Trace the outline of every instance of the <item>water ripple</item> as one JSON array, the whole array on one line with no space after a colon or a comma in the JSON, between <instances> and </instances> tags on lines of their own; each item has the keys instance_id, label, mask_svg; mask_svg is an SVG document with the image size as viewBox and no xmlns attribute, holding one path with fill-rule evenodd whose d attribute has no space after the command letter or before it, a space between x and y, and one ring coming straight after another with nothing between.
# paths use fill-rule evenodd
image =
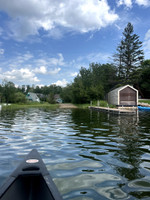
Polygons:
<instances>
[{"instance_id":1,"label":"water ripple","mask_svg":"<svg viewBox=\"0 0 150 200\"><path fill-rule=\"evenodd\" d=\"M58 109L54 110L29 108L31 109L4 111L0 111L0 150L1 154L0 161L0 185L5 181L8 176L17 166L27 153L33 148L37 148L41 155L48 169L64 199L69 200L77 200L122 199L146 199L150 198L150 137L150 129L149 120L150 114L139 113L139 116L122 116L110 115L106 113L99 113L86 110L71 109L64 110Z\"/></svg>"}]
</instances>

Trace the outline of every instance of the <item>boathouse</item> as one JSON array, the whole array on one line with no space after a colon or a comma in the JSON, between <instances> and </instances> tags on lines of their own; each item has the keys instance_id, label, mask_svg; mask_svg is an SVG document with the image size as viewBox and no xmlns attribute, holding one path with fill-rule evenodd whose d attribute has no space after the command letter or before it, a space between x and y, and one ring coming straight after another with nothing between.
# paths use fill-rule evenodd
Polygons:
<instances>
[{"instance_id":1,"label":"boathouse","mask_svg":"<svg viewBox=\"0 0 150 200\"><path fill-rule=\"evenodd\" d=\"M138 104L138 90L137 90L131 86L130 85L127 85L120 87L113 90L108 93L108 103L118 106L137 106Z\"/></svg>"}]
</instances>

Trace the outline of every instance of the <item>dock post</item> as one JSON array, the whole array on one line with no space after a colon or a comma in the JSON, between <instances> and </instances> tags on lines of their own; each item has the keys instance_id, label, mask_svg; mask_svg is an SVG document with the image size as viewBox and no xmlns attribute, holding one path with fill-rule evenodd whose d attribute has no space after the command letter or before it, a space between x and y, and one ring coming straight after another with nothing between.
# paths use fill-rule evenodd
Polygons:
<instances>
[{"instance_id":1,"label":"dock post","mask_svg":"<svg viewBox=\"0 0 150 200\"><path fill-rule=\"evenodd\" d=\"M108 113L109 111L109 106L107 102Z\"/></svg>"},{"instance_id":2,"label":"dock post","mask_svg":"<svg viewBox=\"0 0 150 200\"><path fill-rule=\"evenodd\" d=\"M92 101L90 101L90 106L92 106Z\"/></svg>"}]
</instances>

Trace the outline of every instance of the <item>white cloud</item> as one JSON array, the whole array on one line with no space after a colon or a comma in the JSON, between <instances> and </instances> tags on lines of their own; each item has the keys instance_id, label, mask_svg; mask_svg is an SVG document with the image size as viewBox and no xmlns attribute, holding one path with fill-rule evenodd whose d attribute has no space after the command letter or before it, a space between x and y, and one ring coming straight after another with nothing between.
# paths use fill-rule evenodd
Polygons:
<instances>
[{"instance_id":1,"label":"white cloud","mask_svg":"<svg viewBox=\"0 0 150 200\"><path fill-rule=\"evenodd\" d=\"M76 77L78 74L78 72L73 72L75 73L71 73L71 77Z\"/></svg>"},{"instance_id":2,"label":"white cloud","mask_svg":"<svg viewBox=\"0 0 150 200\"><path fill-rule=\"evenodd\" d=\"M0 49L0 55L3 55L4 53L4 49Z\"/></svg>"},{"instance_id":3,"label":"white cloud","mask_svg":"<svg viewBox=\"0 0 150 200\"><path fill-rule=\"evenodd\" d=\"M145 53L145 58L148 59L149 59L150 51L150 29L149 29L146 34L144 40L143 45Z\"/></svg>"},{"instance_id":4,"label":"white cloud","mask_svg":"<svg viewBox=\"0 0 150 200\"><path fill-rule=\"evenodd\" d=\"M34 71L36 73L42 74L46 74L47 72L47 70L45 66L41 66L40 68L35 68Z\"/></svg>"},{"instance_id":5,"label":"white cloud","mask_svg":"<svg viewBox=\"0 0 150 200\"><path fill-rule=\"evenodd\" d=\"M48 76L51 80L55 80L55 75L57 75L61 70L61 66L65 66L67 64L64 62L64 58L62 54L60 53L55 56L51 57L45 54L38 55L37 57L29 52L22 54L21 53L13 58L1 62L1 66L4 68L0 70L0 78L1 80L6 79L15 83L16 84L34 84L43 80L46 81L46 77Z\"/></svg>"},{"instance_id":6,"label":"white cloud","mask_svg":"<svg viewBox=\"0 0 150 200\"><path fill-rule=\"evenodd\" d=\"M58 55L58 58L49 58L48 61L50 65L55 65L56 66L57 65L62 66L66 63L64 63L64 58L62 54L60 52Z\"/></svg>"},{"instance_id":7,"label":"white cloud","mask_svg":"<svg viewBox=\"0 0 150 200\"><path fill-rule=\"evenodd\" d=\"M125 5L129 8L133 7L132 6L132 0L118 0L117 4L118 6Z\"/></svg>"},{"instance_id":8,"label":"white cloud","mask_svg":"<svg viewBox=\"0 0 150 200\"><path fill-rule=\"evenodd\" d=\"M117 5L119 6L124 5L128 7L128 8L132 8L133 3L140 5L138 6L143 6L147 7L150 6L150 0L134 0L136 1L130 0L117 0Z\"/></svg>"},{"instance_id":9,"label":"white cloud","mask_svg":"<svg viewBox=\"0 0 150 200\"><path fill-rule=\"evenodd\" d=\"M62 68L57 68L53 69L48 72L50 75L54 75L58 74L61 69Z\"/></svg>"},{"instance_id":10,"label":"white cloud","mask_svg":"<svg viewBox=\"0 0 150 200\"><path fill-rule=\"evenodd\" d=\"M90 63L94 62L97 63L101 63L101 64L105 63L110 62L110 59L112 55L107 53L98 52L95 52L91 53L85 56L79 57L77 60L78 63L83 63L83 62L87 61L86 62L88 61ZM80 64L80 68L82 65Z\"/></svg>"},{"instance_id":11,"label":"white cloud","mask_svg":"<svg viewBox=\"0 0 150 200\"><path fill-rule=\"evenodd\" d=\"M111 10L106 0L63 0L62 1L56 0L25 0L20 0L18 4L18 0L12 0L10 5L10 0L0 0L0 10L4 11L11 17L11 21L9 22L9 26L11 30L11 34L17 39L22 39L30 35L37 35L39 30L42 29L51 33L49 34L53 36L56 28L58 36L56 37L60 37L61 35L58 27L64 27L70 30L81 32L81 33L96 30L98 30L111 24L118 19L118 15L116 14L114 10Z\"/></svg>"},{"instance_id":12,"label":"white cloud","mask_svg":"<svg viewBox=\"0 0 150 200\"><path fill-rule=\"evenodd\" d=\"M0 79L4 79L14 82L12 81L18 82L31 84L39 82L39 79L37 78L33 72L26 68L22 68L20 69L14 69L9 71L3 72L5 73L0 74Z\"/></svg>"},{"instance_id":13,"label":"white cloud","mask_svg":"<svg viewBox=\"0 0 150 200\"><path fill-rule=\"evenodd\" d=\"M145 40L149 40L150 38L150 29L149 29L146 34L145 36Z\"/></svg>"},{"instance_id":14,"label":"white cloud","mask_svg":"<svg viewBox=\"0 0 150 200\"><path fill-rule=\"evenodd\" d=\"M67 83L66 79L62 79L64 80L59 80L54 83L53 84L63 87L65 87L66 86L68 82Z\"/></svg>"},{"instance_id":15,"label":"white cloud","mask_svg":"<svg viewBox=\"0 0 150 200\"><path fill-rule=\"evenodd\" d=\"M101 52L97 53L92 53L87 56L88 59L90 63L94 62L98 62L102 64L105 63L109 62L110 60L111 54L106 53L102 53Z\"/></svg>"},{"instance_id":16,"label":"white cloud","mask_svg":"<svg viewBox=\"0 0 150 200\"><path fill-rule=\"evenodd\" d=\"M150 0L136 0L135 2L139 5L145 6L147 6L145 7L150 6Z\"/></svg>"}]
</instances>

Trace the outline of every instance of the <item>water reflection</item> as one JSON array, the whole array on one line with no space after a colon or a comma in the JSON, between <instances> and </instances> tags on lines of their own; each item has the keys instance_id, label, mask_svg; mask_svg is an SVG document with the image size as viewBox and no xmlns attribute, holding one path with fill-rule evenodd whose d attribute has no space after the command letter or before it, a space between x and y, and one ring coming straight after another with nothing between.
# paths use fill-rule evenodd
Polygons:
<instances>
[{"instance_id":1,"label":"water reflection","mask_svg":"<svg viewBox=\"0 0 150 200\"><path fill-rule=\"evenodd\" d=\"M140 113L140 120L138 115L133 116L129 115L114 115L106 113L94 112L90 111L90 115L86 124L83 117L88 116L85 112L79 121L76 117L77 112L73 114L74 121L80 126L80 136L83 136L82 131L84 131L82 127L87 126L91 133L93 133L92 139L94 139L94 147L98 147L94 151L92 148L92 143L89 147L91 151L89 151L88 157L86 152L86 155L82 154L83 157L94 160L98 160L105 163L105 170L111 166L111 170L122 177L122 182L118 183L120 194L124 194L124 191L130 191L128 198L133 199L140 197L145 196L145 192L140 191L140 196L134 192L134 186L132 189L132 180L136 180L141 183L145 175L145 168L144 171L141 167L143 162L144 150L145 152L144 144L141 140L141 128L144 120L145 124L146 113ZM150 190L150 179L144 181L148 184L147 190ZM146 131L147 138L145 140L146 143L149 143L149 136ZM83 134L87 135L86 139L90 136L86 133ZM143 128L147 131L147 126ZM84 122L81 127L81 122L84 121ZM149 162L145 164L148 166ZM106 190L107 194L108 196L108 190ZM126 197L124 195L123 200ZM118 197L112 197L115 199ZM87 149L88 147L83 146ZM147 156L150 157L149 153ZM111 191L113 189L110 187ZM130 183L128 186L128 182Z\"/></svg>"},{"instance_id":2,"label":"water reflection","mask_svg":"<svg viewBox=\"0 0 150 200\"><path fill-rule=\"evenodd\" d=\"M88 110L79 109L67 110L58 109L54 110L46 109L33 109L29 109L10 111L0 111L0 150L1 154L0 161L0 185L6 178L32 148L37 148L45 162L51 175L53 178L64 199L69 200L79 200L120 199L142 199L150 197L149 191L150 187L150 181L149 177L150 167L150 154L149 147L150 143L149 120L150 115L139 112L139 116L131 116L115 115Z\"/></svg>"}]
</instances>

